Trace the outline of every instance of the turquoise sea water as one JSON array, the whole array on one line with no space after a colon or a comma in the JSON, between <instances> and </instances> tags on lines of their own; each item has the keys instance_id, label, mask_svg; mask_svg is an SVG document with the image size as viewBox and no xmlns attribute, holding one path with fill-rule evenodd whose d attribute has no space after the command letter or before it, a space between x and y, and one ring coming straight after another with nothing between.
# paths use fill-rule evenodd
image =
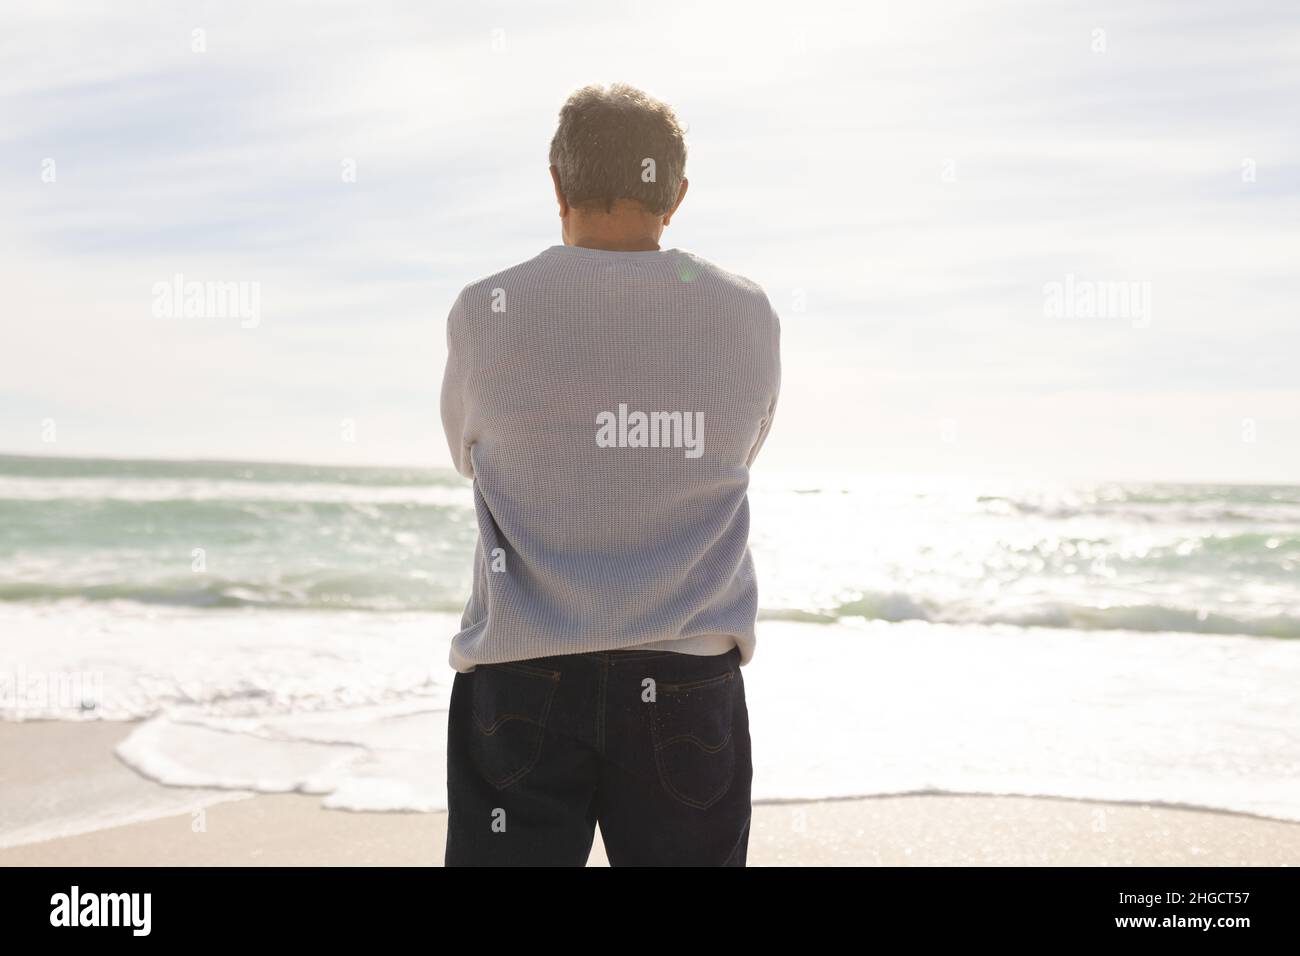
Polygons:
<instances>
[{"instance_id":1,"label":"turquoise sea water","mask_svg":"<svg viewBox=\"0 0 1300 956\"><path fill-rule=\"evenodd\" d=\"M1207 806L1300 821L1300 697L1300 491L1298 487L1103 483L1066 485L872 477L836 479L758 474L751 489L752 543L761 584L758 650L745 675L755 752L755 801L909 792L1016 793ZM39 802L0 798L0 847L176 811L178 791L195 801L285 790L319 794L325 807L358 810L437 810L445 807L445 717L453 675L446 658L468 588L475 528L469 482L450 472L214 462L136 462L0 458L0 720L137 720L116 756L143 776L163 783L150 804L87 793L75 775Z\"/></svg>"},{"instance_id":2,"label":"turquoise sea water","mask_svg":"<svg viewBox=\"0 0 1300 956\"><path fill-rule=\"evenodd\" d=\"M758 475L751 491L753 538L763 618L829 622L847 618L1056 627L1073 629L1201 632L1291 638L1300 636L1300 486L1124 484L1001 487L994 483L870 479L821 483ZM467 594L475 528L468 482L449 471L225 462L158 462L0 457L0 602L116 601L209 608L326 609L459 612Z\"/></svg>"}]
</instances>

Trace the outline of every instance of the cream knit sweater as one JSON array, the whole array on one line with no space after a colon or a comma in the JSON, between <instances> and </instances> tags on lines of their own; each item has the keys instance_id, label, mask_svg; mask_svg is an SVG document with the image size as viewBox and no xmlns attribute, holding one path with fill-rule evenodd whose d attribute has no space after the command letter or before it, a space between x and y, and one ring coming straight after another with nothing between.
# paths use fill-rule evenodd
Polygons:
<instances>
[{"instance_id":1,"label":"cream knit sweater","mask_svg":"<svg viewBox=\"0 0 1300 956\"><path fill-rule=\"evenodd\" d=\"M464 288L450 311L447 330L448 355L441 397L442 421L457 471L472 480L478 532L472 591L450 654L451 667L467 673L480 664L634 646L715 655L739 646L743 665L754 655L757 584L749 547L748 471L768 434L780 391L779 319L760 287L684 251L616 252L561 245Z\"/></svg>"}]
</instances>

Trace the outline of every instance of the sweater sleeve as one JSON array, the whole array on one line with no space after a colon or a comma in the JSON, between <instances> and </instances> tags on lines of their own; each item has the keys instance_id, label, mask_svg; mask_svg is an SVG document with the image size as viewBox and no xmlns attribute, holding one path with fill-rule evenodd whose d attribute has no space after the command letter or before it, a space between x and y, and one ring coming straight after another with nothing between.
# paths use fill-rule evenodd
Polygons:
<instances>
[{"instance_id":1,"label":"sweater sleeve","mask_svg":"<svg viewBox=\"0 0 1300 956\"><path fill-rule=\"evenodd\" d=\"M780 320L775 310L765 296L770 317L772 332L772 350L770 358L772 365L772 377L771 396L767 410L761 424L759 434L748 455L746 463L747 467L752 466L769 433L778 402L781 378L780 345Z\"/></svg>"},{"instance_id":2,"label":"sweater sleeve","mask_svg":"<svg viewBox=\"0 0 1300 956\"><path fill-rule=\"evenodd\" d=\"M465 389L468 373L465 349L465 318L462 292L453 305L447 318L447 357L441 389L441 415L444 431L452 461L459 474L472 479L474 475L469 449L471 442L468 435L465 404Z\"/></svg>"}]
</instances>

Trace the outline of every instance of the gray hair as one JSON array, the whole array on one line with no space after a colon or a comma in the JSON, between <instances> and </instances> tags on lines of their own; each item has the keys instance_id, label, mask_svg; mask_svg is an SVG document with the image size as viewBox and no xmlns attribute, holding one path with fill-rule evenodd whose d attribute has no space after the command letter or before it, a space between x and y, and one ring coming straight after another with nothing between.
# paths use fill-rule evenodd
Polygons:
<instances>
[{"instance_id":1,"label":"gray hair","mask_svg":"<svg viewBox=\"0 0 1300 956\"><path fill-rule=\"evenodd\" d=\"M607 89L599 85L586 86L572 93L560 111L559 123L550 146L550 163L557 168L561 191L571 206L582 208L602 207L609 212L616 199L635 199L656 216L670 212L676 202L685 171L686 148L683 129L671 107L634 87L616 83Z\"/></svg>"}]
</instances>

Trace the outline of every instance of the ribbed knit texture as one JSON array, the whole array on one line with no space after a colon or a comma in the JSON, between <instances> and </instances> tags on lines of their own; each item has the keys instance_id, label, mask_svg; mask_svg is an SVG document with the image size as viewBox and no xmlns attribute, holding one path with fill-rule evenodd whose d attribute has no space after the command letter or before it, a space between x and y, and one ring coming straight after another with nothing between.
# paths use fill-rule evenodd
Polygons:
<instances>
[{"instance_id":1,"label":"ribbed knit texture","mask_svg":"<svg viewBox=\"0 0 1300 956\"><path fill-rule=\"evenodd\" d=\"M478 664L628 647L654 647L696 654L717 654L739 646L743 665L754 655L757 585L749 547L748 471L769 432L779 392L779 319L760 287L684 251L616 252L561 245L463 289L447 318L448 357L441 396L442 419L453 460L461 474L472 479L478 531L472 591L449 657L453 669L468 673ZM680 413L677 421L703 424L698 436L655 419L657 447L639 447L636 413ZM699 457L686 444L698 437Z\"/></svg>"}]
</instances>

